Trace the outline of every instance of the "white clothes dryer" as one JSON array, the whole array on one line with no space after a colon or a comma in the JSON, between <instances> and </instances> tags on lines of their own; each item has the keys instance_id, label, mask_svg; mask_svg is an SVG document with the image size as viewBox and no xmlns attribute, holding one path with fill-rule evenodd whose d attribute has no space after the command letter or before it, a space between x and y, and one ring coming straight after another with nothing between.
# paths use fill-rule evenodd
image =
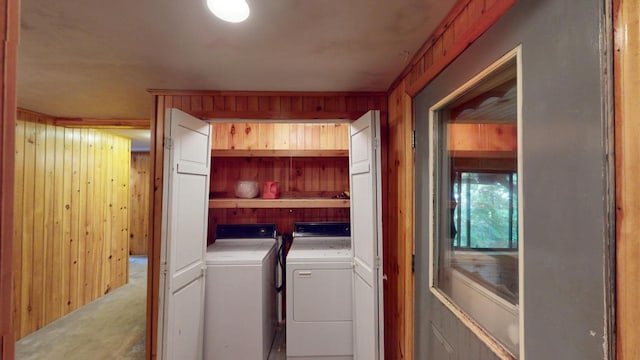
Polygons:
<instances>
[{"instance_id":1,"label":"white clothes dryer","mask_svg":"<svg viewBox=\"0 0 640 360\"><path fill-rule=\"evenodd\" d=\"M286 280L287 284L286 303L286 324L287 360L319 359L332 360L353 359L352 310L352 264L350 230L350 223L295 223L294 229L293 243L286 258Z\"/></svg>"},{"instance_id":2,"label":"white clothes dryer","mask_svg":"<svg viewBox=\"0 0 640 360\"><path fill-rule=\"evenodd\" d=\"M274 278L276 235L276 226L272 224L251 224L247 225L218 225L216 231L216 242L208 247L206 259L205 328L205 360L236 360L240 359L255 360L267 360L274 336L276 319Z\"/></svg>"}]
</instances>

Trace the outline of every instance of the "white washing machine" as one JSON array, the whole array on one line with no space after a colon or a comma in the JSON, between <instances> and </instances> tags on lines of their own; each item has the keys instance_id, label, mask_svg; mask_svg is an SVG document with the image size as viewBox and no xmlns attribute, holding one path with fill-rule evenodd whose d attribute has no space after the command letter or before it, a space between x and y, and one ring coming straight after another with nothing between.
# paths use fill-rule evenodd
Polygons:
<instances>
[{"instance_id":1,"label":"white washing machine","mask_svg":"<svg viewBox=\"0 0 640 360\"><path fill-rule=\"evenodd\" d=\"M251 224L249 225L218 225L216 231L216 242L208 247L206 261L207 266L205 304L205 347L204 351L206 360L236 360L240 359L253 360L267 360L274 336L276 318L274 273L276 246L276 226L272 224Z\"/></svg>"},{"instance_id":2,"label":"white washing machine","mask_svg":"<svg viewBox=\"0 0 640 360\"><path fill-rule=\"evenodd\" d=\"M349 223L295 223L294 229L293 243L286 258L286 351L288 360L324 359L329 360L342 360L353 359L352 308L352 261Z\"/></svg>"}]
</instances>

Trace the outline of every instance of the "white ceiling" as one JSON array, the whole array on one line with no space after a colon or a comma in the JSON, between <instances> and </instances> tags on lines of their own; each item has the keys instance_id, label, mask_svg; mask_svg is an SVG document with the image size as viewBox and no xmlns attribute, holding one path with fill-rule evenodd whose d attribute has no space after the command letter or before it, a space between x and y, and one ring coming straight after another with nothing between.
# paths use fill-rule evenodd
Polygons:
<instances>
[{"instance_id":1,"label":"white ceiling","mask_svg":"<svg viewBox=\"0 0 640 360\"><path fill-rule=\"evenodd\" d=\"M454 0L248 0L252 14L246 22L238 24L225 23L209 14L203 0L21 0L21 28L18 64L18 103L20 107L54 116L114 119L149 118L151 102L147 89L187 89L297 91L385 91L453 5Z\"/></svg>"}]
</instances>

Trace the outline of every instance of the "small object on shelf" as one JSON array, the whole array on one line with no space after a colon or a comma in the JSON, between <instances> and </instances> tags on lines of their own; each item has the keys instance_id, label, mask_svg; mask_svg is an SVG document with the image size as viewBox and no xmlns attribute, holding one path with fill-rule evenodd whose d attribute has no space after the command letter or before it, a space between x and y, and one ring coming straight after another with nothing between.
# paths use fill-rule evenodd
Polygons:
<instances>
[{"instance_id":1,"label":"small object on shelf","mask_svg":"<svg viewBox=\"0 0 640 360\"><path fill-rule=\"evenodd\" d=\"M345 191L340 194L336 195L335 198L340 199L349 199L350 197L350 193L349 191Z\"/></svg>"},{"instance_id":2,"label":"small object on shelf","mask_svg":"<svg viewBox=\"0 0 640 360\"><path fill-rule=\"evenodd\" d=\"M267 181L264 183L262 197L265 199L276 199L280 197L279 184L278 182L274 181Z\"/></svg>"},{"instance_id":3,"label":"small object on shelf","mask_svg":"<svg viewBox=\"0 0 640 360\"><path fill-rule=\"evenodd\" d=\"M235 183L234 190L236 196L240 198L250 199L251 198L255 198L259 193L259 185L257 181L240 180Z\"/></svg>"}]
</instances>

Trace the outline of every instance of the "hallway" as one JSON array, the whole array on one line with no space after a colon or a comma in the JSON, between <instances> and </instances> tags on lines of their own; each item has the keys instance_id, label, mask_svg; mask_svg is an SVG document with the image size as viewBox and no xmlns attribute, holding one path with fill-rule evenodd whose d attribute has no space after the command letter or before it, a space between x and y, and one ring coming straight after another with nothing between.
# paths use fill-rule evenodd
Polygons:
<instances>
[{"instance_id":1,"label":"hallway","mask_svg":"<svg viewBox=\"0 0 640 360\"><path fill-rule=\"evenodd\" d=\"M53 360L62 359L144 359L145 345L147 257L129 257L129 283L99 299L27 336L16 343L16 360L49 359Z\"/></svg>"}]
</instances>

